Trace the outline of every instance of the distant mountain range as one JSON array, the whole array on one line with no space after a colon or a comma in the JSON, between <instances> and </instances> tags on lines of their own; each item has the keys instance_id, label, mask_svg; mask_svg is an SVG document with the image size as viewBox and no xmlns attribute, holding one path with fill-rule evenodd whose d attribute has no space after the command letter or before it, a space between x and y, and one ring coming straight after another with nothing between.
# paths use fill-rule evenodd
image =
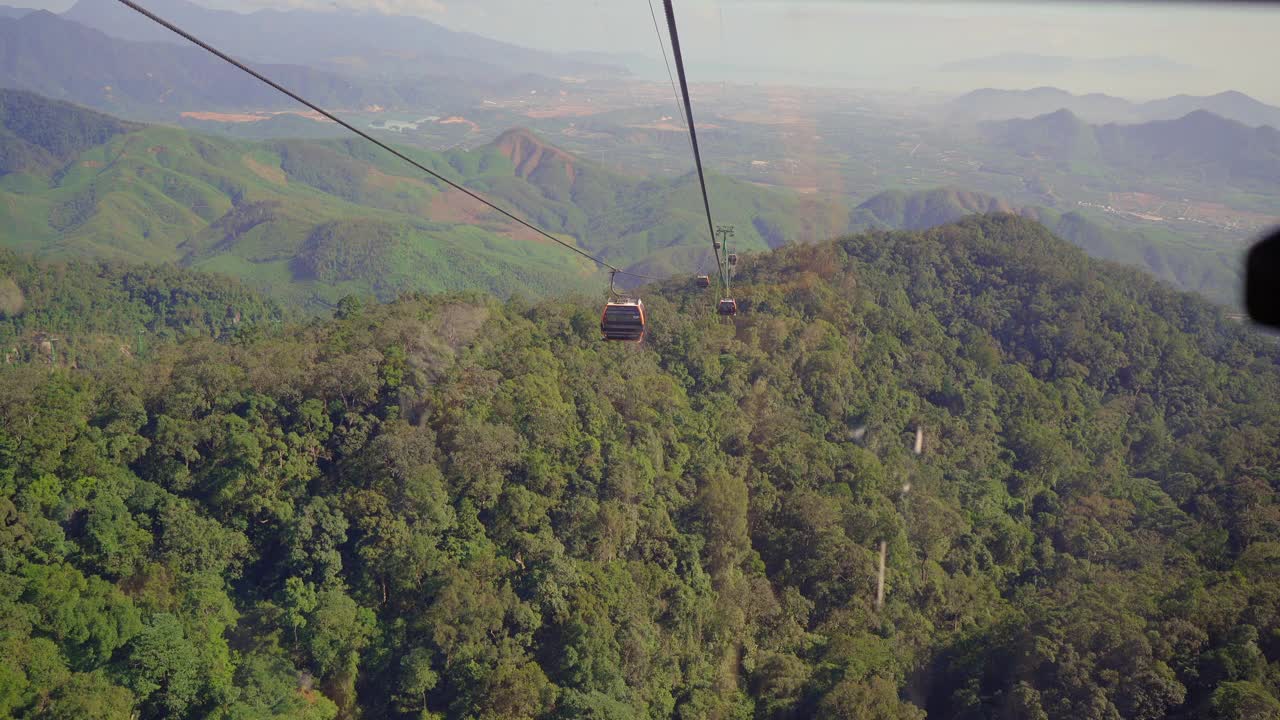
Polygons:
<instances>
[{"instance_id":1,"label":"distant mountain range","mask_svg":"<svg viewBox=\"0 0 1280 720\"><path fill-rule=\"evenodd\" d=\"M1280 127L1280 108L1263 103L1239 91L1228 91L1209 96L1181 95L1137 104L1122 98L1097 93L1078 95L1053 87L1040 87L1027 90L979 89L948 102L944 109L950 122L976 122L1034 117L1065 109L1091 123L1138 123L1176 119L1199 109L1248 125Z\"/></svg>"},{"instance_id":2,"label":"distant mountain range","mask_svg":"<svg viewBox=\"0 0 1280 720\"><path fill-rule=\"evenodd\" d=\"M35 11L18 18L0 18L0 87L24 89L113 113L141 119L177 120L181 111L285 110L301 108L293 101L197 47L168 43L123 40L46 11ZM334 109L354 109L368 106L428 108L454 108L478 103L488 93L550 92L561 86L558 81L530 73L510 73L489 69L468 76L428 75L408 79L360 78L299 65L258 63L255 67L309 99Z\"/></svg>"},{"instance_id":3,"label":"distant mountain range","mask_svg":"<svg viewBox=\"0 0 1280 720\"><path fill-rule=\"evenodd\" d=\"M1206 111L1231 120L1252 126L1267 126L1280 129L1280 107L1269 105L1238 91L1229 91L1206 97L1194 96L1182 94L1167 98L1144 103L1140 105L1140 113L1147 121L1174 119L1195 111Z\"/></svg>"},{"instance_id":4,"label":"distant mountain range","mask_svg":"<svg viewBox=\"0 0 1280 720\"><path fill-rule=\"evenodd\" d=\"M14 18L21 17L34 11L29 8L24 8L0 5L0 18Z\"/></svg>"},{"instance_id":5,"label":"distant mountain range","mask_svg":"<svg viewBox=\"0 0 1280 720\"><path fill-rule=\"evenodd\" d=\"M945 72L1034 74L1053 74L1084 70L1103 73L1127 73L1174 72L1190 70L1191 66L1158 56L1128 56L1097 58L1083 58L1025 53L1005 53L967 59L944 63L939 69Z\"/></svg>"},{"instance_id":6,"label":"distant mountain range","mask_svg":"<svg viewBox=\"0 0 1280 720\"><path fill-rule=\"evenodd\" d=\"M83 256L181 264L230 274L289 302L332 301L351 291L390 297L407 290L482 288L502 296L520 288L545 291L588 285L594 276L577 258L357 140L248 142L123 121L23 91L0 90L0 246L43 255ZM618 175L556 147L526 129L513 129L475 151L411 152L423 162L554 233L622 267L656 277L708 266L701 201L692 174L668 180L642 180ZM1202 249L1169 245L1167 239L1117 230L1088 216L1038 207L1017 207L992 196L952 189L882 193L853 208L827 197L788 195L713 174L708 179L719 215L738 221L735 249L747 251L815 241L866 228L924 229L976 213L1013 212L1031 217L1095 255L1145 267L1161 277L1230 303L1236 287L1232 260ZM1225 135L1224 143L1274 135L1199 113L1136 136L1115 125L1096 129L1063 112L1048 117L987 126L1033 152L1094 153L1100 147L1121 147L1129 160L1149 155L1194 162L1203 155L1170 153L1189 134ZM1234 159L1238 150L1203 141L1204 151ZM1063 151L1052 145L1066 127L1078 140Z\"/></svg>"},{"instance_id":7,"label":"distant mountain range","mask_svg":"<svg viewBox=\"0 0 1280 720\"><path fill-rule=\"evenodd\" d=\"M221 110L242 108L275 109L298 108L296 103L199 48L162 43L125 42L45 11L36 11L19 18L0 19L0 86L36 91L45 95L115 112L144 115L153 110L175 115L182 110ZM345 108L388 100L385 94L337 75L294 65L264 65L260 69L319 101Z\"/></svg>"},{"instance_id":8,"label":"distant mountain range","mask_svg":"<svg viewBox=\"0 0 1280 720\"><path fill-rule=\"evenodd\" d=\"M249 14L208 8L183 0L153 0L146 5L153 12L181 26L198 29L201 38L234 55L271 63L302 64L338 64L353 72L382 73L395 68L405 73L400 77L417 76L443 69L455 74L487 66L509 72L532 73L552 76L573 75L625 74L625 68L582 61L570 57L522 47L448 29L423 18L370 12L293 10L260 10ZM80 0L64 14L65 18L100 30L118 39L186 45L186 41L112 0Z\"/></svg>"},{"instance_id":9,"label":"distant mountain range","mask_svg":"<svg viewBox=\"0 0 1280 720\"><path fill-rule=\"evenodd\" d=\"M1255 128L1199 109L1177 119L1133 125L1090 125L1067 109L1032 118L984 124L982 128L988 142L1024 156L1040 157L1077 172L1085 168L1107 168L1144 177L1177 176L1198 180L1202 184L1220 184L1261 192L1273 191L1280 182L1280 131L1268 126Z\"/></svg>"}]
</instances>

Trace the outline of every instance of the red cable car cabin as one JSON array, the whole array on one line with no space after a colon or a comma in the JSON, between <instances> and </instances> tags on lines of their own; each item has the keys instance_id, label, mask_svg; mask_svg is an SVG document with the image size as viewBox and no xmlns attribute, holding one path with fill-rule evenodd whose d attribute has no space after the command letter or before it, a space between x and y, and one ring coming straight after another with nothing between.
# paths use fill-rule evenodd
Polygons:
<instances>
[{"instance_id":1,"label":"red cable car cabin","mask_svg":"<svg viewBox=\"0 0 1280 720\"><path fill-rule=\"evenodd\" d=\"M642 342L646 326L645 315L642 300L613 300L607 303L602 314L601 327L602 336L604 340Z\"/></svg>"},{"instance_id":2,"label":"red cable car cabin","mask_svg":"<svg viewBox=\"0 0 1280 720\"><path fill-rule=\"evenodd\" d=\"M736 300L727 298L726 298L719 301L718 308L718 313L723 316L731 316L737 314L737 307Z\"/></svg>"}]
</instances>

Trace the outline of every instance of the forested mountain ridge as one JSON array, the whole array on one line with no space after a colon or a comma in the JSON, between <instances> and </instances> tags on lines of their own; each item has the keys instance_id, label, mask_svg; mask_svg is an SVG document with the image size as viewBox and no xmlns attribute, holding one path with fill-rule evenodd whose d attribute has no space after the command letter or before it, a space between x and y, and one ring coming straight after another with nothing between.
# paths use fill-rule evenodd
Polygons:
<instances>
[{"instance_id":1,"label":"forested mountain ridge","mask_svg":"<svg viewBox=\"0 0 1280 720\"><path fill-rule=\"evenodd\" d=\"M281 324L290 314L284 309L228 278L169 267L75 260L62 263L42 263L0 248L0 359L4 364L43 363L76 367L103 367L124 359L148 355L155 345L197 335L227 340Z\"/></svg>"},{"instance_id":2,"label":"forested mountain ridge","mask_svg":"<svg viewBox=\"0 0 1280 720\"><path fill-rule=\"evenodd\" d=\"M955 221L967 215L1000 212L1012 213L1016 210L1003 200L983 193L964 191L948 188L939 188L931 190L912 192L896 190L882 192L863 202L855 210L853 221L855 227L920 230Z\"/></svg>"},{"instance_id":3,"label":"forested mountain ridge","mask_svg":"<svg viewBox=\"0 0 1280 720\"><path fill-rule=\"evenodd\" d=\"M0 245L35 254L180 263L237 277L291 304L330 304L346 294L365 293L389 300L402 292L478 289L504 296L518 290L543 295L551 289L585 289L595 267L361 140L248 142L200 135L164 126L141 126L20 91L0 90L0 104L23 110L5 115L0 141L17 134L33 160L0 165ZM626 177L571 156L525 130L514 130L475 150L440 153L409 149L404 151L440 173L496 201L537 225L619 266L654 276L685 270L709 252L694 175L664 181ZM719 208L744 222L735 240L741 250L833 237L848 230L849 210L833 200L816 201L773 192L720 176L708 178ZM82 137L84 126L110 128L111 132L56 154L41 145ZM21 135L20 128L42 128L38 135Z\"/></svg>"},{"instance_id":4,"label":"forested mountain ridge","mask_svg":"<svg viewBox=\"0 0 1280 720\"><path fill-rule=\"evenodd\" d=\"M1092 257L1120 262L1143 270L1182 289L1192 290L1227 307L1238 305L1240 296L1240 263L1235 251L1182 245L1140 228L1119 228L1107 224L1104 219L1076 210L1067 211L1036 205L1016 208L1000 198L982 193L945 188L912 192L888 191L875 195L855 208L851 220L852 230L881 229L921 230L956 221L968 215L996 212L1012 212L1039 222L1059 237L1083 249Z\"/></svg>"},{"instance_id":5,"label":"forested mountain ridge","mask_svg":"<svg viewBox=\"0 0 1280 720\"><path fill-rule=\"evenodd\" d=\"M598 305L591 301L499 302L479 297L408 297L386 306L345 306L334 319L227 343L202 338L162 349L157 359L86 372L26 367L0 372L0 648L18 663L0 667L0 710L21 717L155 717L762 718L1263 718L1280 710L1280 503L1280 375L1275 344L1226 318L1221 310L1131 270L1091 260L1029 220L997 214L921 232L878 232L743 257L737 283L741 314L730 322L715 317L710 297L675 283L646 292L652 332L640 348L598 341ZM876 546L889 541L887 604L874 609ZM925 454L909 451L916 426L925 429Z\"/></svg>"},{"instance_id":6,"label":"forested mountain ridge","mask_svg":"<svg viewBox=\"0 0 1280 720\"><path fill-rule=\"evenodd\" d=\"M239 277L291 304L332 301L352 292L392 297L404 290L483 289L504 295L518 288L540 292L549 287L580 288L585 266L561 248L511 236L510 228L479 213L459 217L433 210L432 201L442 195L433 184L405 173L399 165L360 146L289 141L251 143L201 136L172 128L126 124L121 131L51 159L44 145L83 135L81 126L117 128L108 117L18 91L0 91L4 106L23 106L22 126L41 130L18 138L36 159L0 173L0 244L36 255L128 260L134 262L178 262ZM431 157L429 161L453 174L447 157ZM0 140L19 133L9 123ZM342 251L348 238L361 252Z\"/></svg>"},{"instance_id":7,"label":"forested mountain ridge","mask_svg":"<svg viewBox=\"0 0 1280 720\"><path fill-rule=\"evenodd\" d=\"M0 177L10 174L26 173L47 177L61 169L80 153L111 140L120 135L142 129L142 125L118 120L109 116L84 110L68 103L52 102L31 93L0 91L0 173Z\"/></svg>"}]
</instances>

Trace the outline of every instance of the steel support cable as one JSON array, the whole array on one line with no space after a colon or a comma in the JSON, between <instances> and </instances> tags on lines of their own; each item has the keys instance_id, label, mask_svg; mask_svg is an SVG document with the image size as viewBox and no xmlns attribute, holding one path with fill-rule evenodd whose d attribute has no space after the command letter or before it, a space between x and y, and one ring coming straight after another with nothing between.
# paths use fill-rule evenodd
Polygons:
<instances>
[{"instance_id":1,"label":"steel support cable","mask_svg":"<svg viewBox=\"0 0 1280 720\"><path fill-rule=\"evenodd\" d=\"M683 123L687 126L687 122L681 102L680 94L676 86L675 80L672 73L666 50L666 45L659 26L653 4L653 0L648 0L648 4L664 62L676 104L678 115Z\"/></svg>"},{"instance_id":2,"label":"steel support cable","mask_svg":"<svg viewBox=\"0 0 1280 720\"><path fill-rule=\"evenodd\" d=\"M619 269L607 262L542 230L463 186L445 177L312 102L279 84L246 65L143 7L132 0L117 0L122 4L196 45L335 123L383 149L421 171L455 189L521 225L593 262L613 273L635 277L644 280L656 281L660 279Z\"/></svg>"},{"instance_id":3,"label":"steel support cable","mask_svg":"<svg viewBox=\"0 0 1280 720\"><path fill-rule=\"evenodd\" d=\"M681 97L671 70L666 48L666 42L661 32L652 0L648 0L648 4L659 45L673 93L677 109L678 116L687 129L688 124L681 101ZM695 275L701 275L705 264L705 259L699 261L698 265L695 271Z\"/></svg>"},{"instance_id":4,"label":"steel support cable","mask_svg":"<svg viewBox=\"0 0 1280 720\"><path fill-rule=\"evenodd\" d=\"M715 255L721 286L727 292L728 287L727 274L716 243L714 225L709 204L709 200L699 148L697 142L695 125L678 35L672 0L664 0L665 9L681 91L686 113L686 119L704 204L710 237Z\"/></svg>"}]
</instances>

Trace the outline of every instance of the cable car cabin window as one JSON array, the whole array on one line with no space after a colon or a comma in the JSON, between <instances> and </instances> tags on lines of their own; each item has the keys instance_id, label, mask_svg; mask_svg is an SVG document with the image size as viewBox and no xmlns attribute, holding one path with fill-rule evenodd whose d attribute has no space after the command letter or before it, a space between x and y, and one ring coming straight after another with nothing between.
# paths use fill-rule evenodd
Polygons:
<instances>
[{"instance_id":1,"label":"cable car cabin window","mask_svg":"<svg viewBox=\"0 0 1280 720\"><path fill-rule=\"evenodd\" d=\"M611 308L605 311L605 323L633 324L639 326L643 325L642 317L637 308Z\"/></svg>"},{"instance_id":2,"label":"cable car cabin window","mask_svg":"<svg viewBox=\"0 0 1280 720\"><path fill-rule=\"evenodd\" d=\"M638 341L642 339L645 329L645 319L642 305L638 303L611 303L606 305L602 316L601 329L604 339L609 340Z\"/></svg>"}]
</instances>

